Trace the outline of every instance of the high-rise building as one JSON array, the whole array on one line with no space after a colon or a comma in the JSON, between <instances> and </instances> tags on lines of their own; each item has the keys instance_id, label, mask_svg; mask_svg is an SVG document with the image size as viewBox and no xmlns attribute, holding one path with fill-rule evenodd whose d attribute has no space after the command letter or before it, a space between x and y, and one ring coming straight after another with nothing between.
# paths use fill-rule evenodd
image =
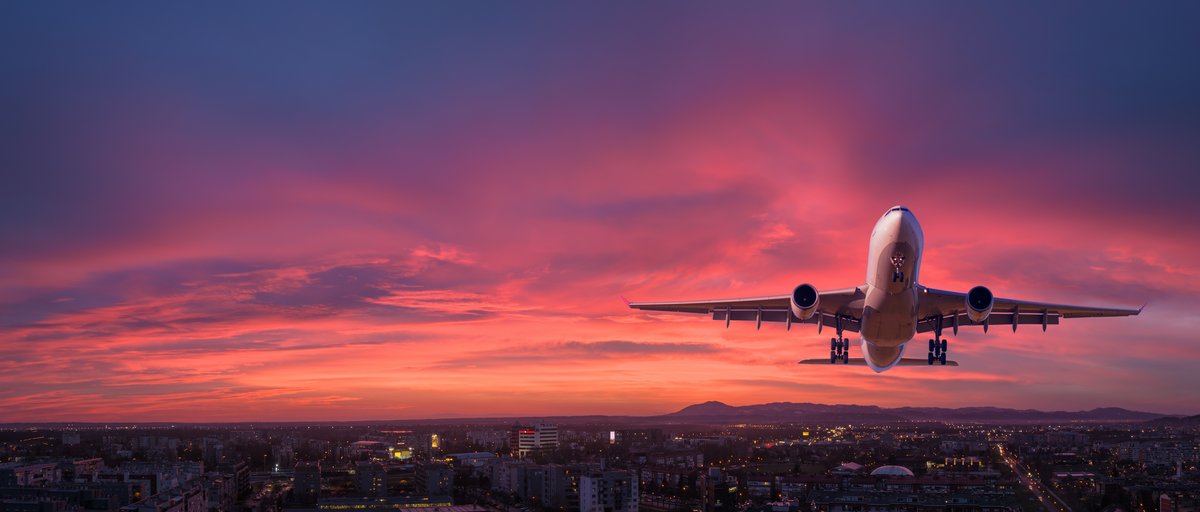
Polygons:
<instances>
[{"instance_id":1,"label":"high-rise building","mask_svg":"<svg viewBox=\"0 0 1200 512\"><path fill-rule=\"evenodd\" d=\"M321 483L321 469L318 462L300 462L296 464L293 479L293 501L299 504L311 504L315 505L320 497Z\"/></svg>"},{"instance_id":2,"label":"high-rise building","mask_svg":"<svg viewBox=\"0 0 1200 512\"><path fill-rule=\"evenodd\" d=\"M584 464L576 464L566 465L550 464L543 506L551 509L575 511L579 509L579 482L582 475L589 473L592 468Z\"/></svg>"},{"instance_id":3,"label":"high-rise building","mask_svg":"<svg viewBox=\"0 0 1200 512\"><path fill-rule=\"evenodd\" d=\"M559 444L558 428L554 425L544 424L538 424L525 427L516 422L512 427L510 433L510 451L516 457L523 458L536 451L550 451L558 448Z\"/></svg>"},{"instance_id":4,"label":"high-rise building","mask_svg":"<svg viewBox=\"0 0 1200 512\"><path fill-rule=\"evenodd\" d=\"M629 471L603 471L581 476L579 480L579 498L580 512L637 512L639 503L638 486L638 479L636 473Z\"/></svg>"},{"instance_id":5,"label":"high-rise building","mask_svg":"<svg viewBox=\"0 0 1200 512\"><path fill-rule=\"evenodd\" d=\"M363 496L370 497L383 497L388 495L388 488L387 473L385 468L380 462L359 462L356 466L356 480L358 493Z\"/></svg>"}]
</instances>

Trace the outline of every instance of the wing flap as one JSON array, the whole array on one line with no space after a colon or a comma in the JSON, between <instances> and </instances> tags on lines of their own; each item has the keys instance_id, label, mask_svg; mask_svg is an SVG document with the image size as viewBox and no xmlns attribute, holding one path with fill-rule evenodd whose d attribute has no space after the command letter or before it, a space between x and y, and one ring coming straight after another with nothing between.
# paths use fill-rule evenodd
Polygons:
<instances>
[{"instance_id":1,"label":"wing flap","mask_svg":"<svg viewBox=\"0 0 1200 512\"><path fill-rule=\"evenodd\" d=\"M1052 313L1045 313L1045 320L1042 313L1017 313L1018 319L1017 324L1050 325L1059 325L1060 315ZM960 328L971 326L982 326L985 322L973 322L964 312L956 315L947 315L942 317L942 326L943 332L949 332L954 327L954 317L957 316ZM1012 326L1013 313L997 312L993 311L985 321L991 327ZM937 317L922 319L917 325L917 333L933 332L937 326Z\"/></svg>"},{"instance_id":2,"label":"wing flap","mask_svg":"<svg viewBox=\"0 0 1200 512\"><path fill-rule=\"evenodd\" d=\"M763 308L761 312L761 322L786 322L789 315L793 324L816 324L820 322L826 327L836 329L840 320L843 330L850 332L859 332L860 326L860 320L852 317L842 316L839 321L836 315L831 315L820 313L806 320L801 320L791 313L790 309L769 309ZM712 314L713 320L724 321L728 317L734 321L757 321L759 317L759 309L741 309L730 308L713 310Z\"/></svg>"}]
</instances>

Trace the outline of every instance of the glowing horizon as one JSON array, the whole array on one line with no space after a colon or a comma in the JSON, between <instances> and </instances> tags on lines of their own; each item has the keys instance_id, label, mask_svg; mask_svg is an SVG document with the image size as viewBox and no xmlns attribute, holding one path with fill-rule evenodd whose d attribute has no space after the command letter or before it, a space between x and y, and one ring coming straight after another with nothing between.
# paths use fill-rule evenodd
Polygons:
<instances>
[{"instance_id":1,"label":"glowing horizon","mask_svg":"<svg viewBox=\"0 0 1200 512\"><path fill-rule=\"evenodd\" d=\"M989 406L1057 410L1115 407L1170 414L1195 414L1200 242L1195 235L1200 75L1191 62L1195 9L1040 6L957 6L947 10L857 6L587 5L295 5L290 10L144 4L122 11L102 5L6 5L0 28L25 44L0 49L10 77L0 94L10 113L0 153L8 179L0 200L0 421L282 421L664 413L710 400L740 405L781 401L899 406ZM895 203L911 207L927 237L920 283L960 291L982 283L1002 297L1119 307L1150 306L1137 318L1065 321L1060 326L963 332L950 345L959 368L899 368L878 376L864 368L799 367L796 360L827 355L829 338L809 326L733 324L692 316L632 312L619 300L670 300L786 294L801 281L829 290L863 283L868 234L876 218Z\"/></svg>"}]
</instances>

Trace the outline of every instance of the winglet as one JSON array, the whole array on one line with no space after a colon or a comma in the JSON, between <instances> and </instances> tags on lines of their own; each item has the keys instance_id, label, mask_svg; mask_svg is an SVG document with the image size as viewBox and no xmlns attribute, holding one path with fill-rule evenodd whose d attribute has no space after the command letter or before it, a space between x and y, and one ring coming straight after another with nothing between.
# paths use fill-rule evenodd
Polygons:
<instances>
[{"instance_id":1,"label":"winglet","mask_svg":"<svg viewBox=\"0 0 1200 512\"><path fill-rule=\"evenodd\" d=\"M630 300L625 297L626 296L621 295L620 297L621 299L627 307L630 306L631 302Z\"/></svg>"},{"instance_id":2,"label":"winglet","mask_svg":"<svg viewBox=\"0 0 1200 512\"><path fill-rule=\"evenodd\" d=\"M1140 316L1140 314L1148 304L1148 300L1147 302L1144 302L1142 306L1138 308L1138 313Z\"/></svg>"}]
</instances>

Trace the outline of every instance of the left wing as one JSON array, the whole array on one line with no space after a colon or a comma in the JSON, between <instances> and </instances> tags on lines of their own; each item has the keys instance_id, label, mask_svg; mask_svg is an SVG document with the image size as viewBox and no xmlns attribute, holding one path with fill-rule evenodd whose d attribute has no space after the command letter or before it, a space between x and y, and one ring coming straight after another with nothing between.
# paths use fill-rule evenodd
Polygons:
<instances>
[{"instance_id":1,"label":"left wing","mask_svg":"<svg viewBox=\"0 0 1200 512\"><path fill-rule=\"evenodd\" d=\"M1078 318L1132 316L1140 314L1141 309L1112 308L1058 304L1000 298L994 298L992 311L985 322L974 323L967 317L965 304L966 294L964 293L924 288L920 297L921 318L917 327L917 332L929 332L937 329L937 322L941 320L941 328L946 329L954 326L981 325L991 325L997 326L1012 325L1014 332L1018 324L1040 324L1045 329L1047 325L1057 325L1062 318Z\"/></svg>"},{"instance_id":2,"label":"left wing","mask_svg":"<svg viewBox=\"0 0 1200 512\"><path fill-rule=\"evenodd\" d=\"M839 324L844 331L858 332L861 318L861 302L863 294L857 287L824 292L820 292L816 315L806 320L801 320L791 313L791 295L785 295L745 298L690 301L648 302L626 302L630 308L647 311L688 313L710 315L715 320L724 320L728 327L730 320L747 321L755 321L758 326L763 322L780 322L816 324L837 328ZM857 300L858 308L854 307Z\"/></svg>"}]
</instances>

